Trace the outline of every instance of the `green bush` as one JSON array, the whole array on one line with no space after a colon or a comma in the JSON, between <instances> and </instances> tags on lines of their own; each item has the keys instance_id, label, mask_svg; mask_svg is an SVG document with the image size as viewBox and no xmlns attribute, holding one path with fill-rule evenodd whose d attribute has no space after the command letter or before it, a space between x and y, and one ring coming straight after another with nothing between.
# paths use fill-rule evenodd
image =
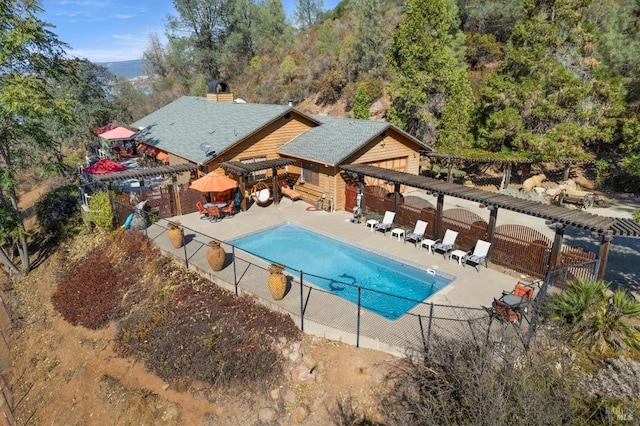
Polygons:
<instances>
[{"instance_id":1,"label":"green bush","mask_svg":"<svg viewBox=\"0 0 640 426\"><path fill-rule=\"evenodd\" d=\"M96 227L103 229L110 229L113 225L114 218L109 198L107 192L97 192L89 199L89 211L88 215L90 220L94 223Z\"/></svg>"},{"instance_id":2,"label":"green bush","mask_svg":"<svg viewBox=\"0 0 640 426\"><path fill-rule=\"evenodd\" d=\"M34 207L36 218L42 229L46 233L57 233L68 223L74 218L79 217L78 202L78 188L74 185L66 185L68 186L59 187L48 193L40 200L36 203Z\"/></svg>"},{"instance_id":3,"label":"green bush","mask_svg":"<svg viewBox=\"0 0 640 426\"><path fill-rule=\"evenodd\" d=\"M610 168L610 163L607 161L602 159L595 162L596 176L595 182L597 187L602 187L608 175Z\"/></svg>"},{"instance_id":4,"label":"green bush","mask_svg":"<svg viewBox=\"0 0 640 426\"><path fill-rule=\"evenodd\" d=\"M635 222L640 223L640 210L638 210L634 212L632 216L634 221L637 221Z\"/></svg>"},{"instance_id":5,"label":"green bush","mask_svg":"<svg viewBox=\"0 0 640 426\"><path fill-rule=\"evenodd\" d=\"M612 179L612 187L614 191L624 193L633 193L637 192L640 185L640 177L631 175L626 173L620 173L614 175Z\"/></svg>"}]
</instances>

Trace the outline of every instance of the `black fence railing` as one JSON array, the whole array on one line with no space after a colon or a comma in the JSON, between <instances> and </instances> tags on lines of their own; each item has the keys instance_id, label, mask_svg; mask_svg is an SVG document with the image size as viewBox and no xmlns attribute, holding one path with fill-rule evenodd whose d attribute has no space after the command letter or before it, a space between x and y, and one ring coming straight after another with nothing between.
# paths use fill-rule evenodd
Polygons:
<instances>
[{"instance_id":1,"label":"black fence railing","mask_svg":"<svg viewBox=\"0 0 640 426\"><path fill-rule=\"evenodd\" d=\"M274 260L241 249L228 242L220 242L227 254L223 270L215 272L207 265L206 254L210 241L216 237L181 225L184 237L182 248L176 249L158 240L167 237L169 221L152 217L147 221L153 224L143 230L145 236L155 242L167 254L184 262L185 267L194 269L208 277L214 282L239 294L248 293L273 309L290 314L297 322L302 331L321 335L355 345L399 353L418 350L429 353L440 338L459 339L472 339L479 343L493 336L491 316L486 308L444 305L416 300L364 287L345 280L338 280L316 275L285 265L285 272L288 278L288 292L282 300L274 301L268 289L268 267ZM574 271L580 271L582 277L586 270L597 272L597 262L588 262L549 273L545 281L538 284L540 288L525 322L515 330L525 347L531 342L536 325L536 321L549 286L557 286L556 280L561 276L565 280ZM390 312L378 304L383 298L386 306L400 307L399 312Z\"/></svg>"},{"instance_id":2,"label":"black fence railing","mask_svg":"<svg viewBox=\"0 0 640 426\"><path fill-rule=\"evenodd\" d=\"M176 249L161 241L169 231L168 221L143 212L151 225L143 230L145 236L155 242L163 251L184 263L185 267L197 270L218 284L231 290L237 294L248 293L259 298L260 302L280 311L289 313L297 322L302 331L322 335L349 343L359 347L363 346L395 352L420 349L428 352L436 336L462 339L470 337L477 339L485 335L488 322L487 312L482 307L466 307L434 304L364 287L345 280L338 280L311 274L287 265L285 271L288 277L289 287L287 295L280 301L274 301L268 289L268 266L275 260L245 251L227 242L220 242L228 256L224 268L216 273L209 268L206 258L209 242L216 237L182 225L184 238L183 247ZM380 308L377 304L381 300L393 309Z\"/></svg>"}]
</instances>

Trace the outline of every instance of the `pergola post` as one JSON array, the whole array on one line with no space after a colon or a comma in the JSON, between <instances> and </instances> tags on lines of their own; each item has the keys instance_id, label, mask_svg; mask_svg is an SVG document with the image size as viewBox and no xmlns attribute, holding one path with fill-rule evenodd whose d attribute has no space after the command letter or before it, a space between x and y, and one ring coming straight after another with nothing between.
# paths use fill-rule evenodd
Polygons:
<instances>
[{"instance_id":1,"label":"pergola post","mask_svg":"<svg viewBox=\"0 0 640 426\"><path fill-rule=\"evenodd\" d=\"M241 211L245 212L247 209L246 184L245 186L244 177L241 173L240 175L238 175L239 186L239 190L241 195Z\"/></svg>"},{"instance_id":2,"label":"pergola post","mask_svg":"<svg viewBox=\"0 0 640 426\"><path fill-rule=\"evenodd\" d=\"M140 193L141 197L143 200L146 199L146 193L144 183L144 178L138 180L140 189Z\"/></svg>"},{"instance_id":3,"label":"pergola post","mask_svg":"<svg viewBox=\"0 0 640 426\"><path fill-rule=\"evenodd\" d=\"M511 162L506 162L504 163L503 172L503 177L501 187L500 189L505 189L509 187L510 183L512 170L512 166Z\"/></svg>"},{"instance_id":4,"label":"pergola post","mask_svg":"<svg viewBox=\"0 0 640 426\"><path fill-rule=\"evenodd\" d=\"M280 199L279 195L278 176L278 168L274 167L272 169L272 178L273 196L273 200L274 204L279 204L279 199Z\"/></svg>"},{"instance_id":5,"label":"pergola post","mask_svg":"<svg viewBox=\"0 0 640 426\"><path fill-rule=\"evenodd\" d=\"M400 184L394 182L394 211L397 212L399 211L400 197Z\"/></svg>"},{"instance_id":6,"label":"pergola post","mask_svg":"<svg viewBox=\"0 0 640 426\"><path fill-rule=\"evenodd\" d=\"M177 215L182 215L182 208L179 193L177 182L177 177L174 173L171 176L172 185L171 186L176 206Z\"/></svg>"},{"instance_id":7,"label":"pergola post","mask_svg":"<svg viewBox=\"0 0 640 426\"><path fill-rule=\"evenodd\" d=\"M561 261L561 253L563 241L564 229L564 225L556 222L556 231L547 269L551 271L558 269L560 265Z\"/></svg>"},{"instance_id":8,"label":"pergola post","mask_svg":"<svg viewBox=\"0 0 640 426\"><path fill-rule=\"evenodd\" d=\"M599 266L597 273L597 279L602 280L604 276L605 271L608 258L608 254L610 247L611 242L613 238L612 231L609 230L603 233L601 241L599 253L599 257L600 261Z\"/></svg>"},{"instance_id":9,"label":"pergola post","mask_svg":"<svg viewBox=\"0 0 640 426\"><path fill-rule=\"evenodd\" d=\"M489 220L488 224L487 233L487 237L486 237L488 242L493 244L493 241L495 230L497 224L497 220L498 208L496 207L490 206L486 208L488 208L490 212Z\"/></svg>"},{"instance_id":10,"label":"pergola post","mask_svg":"<svg viewBox=\"0 0 640 426\"><path fill-rule=\"evenodd\" d=\"M436 218L435 231L435 237L437 240L439 235L443 235L442 226L442 220L444 208L444 194L438 193L437 196Z\"/></svg>"}]
</instances>

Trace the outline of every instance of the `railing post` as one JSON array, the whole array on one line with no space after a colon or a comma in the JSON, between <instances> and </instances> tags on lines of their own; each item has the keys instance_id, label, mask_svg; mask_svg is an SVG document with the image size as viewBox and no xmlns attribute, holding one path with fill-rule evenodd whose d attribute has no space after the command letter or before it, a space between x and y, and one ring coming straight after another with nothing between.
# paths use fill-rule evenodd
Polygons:
<instances>
[{"instance_id":1,"label":"railing post","mask_svg":"<svg viewBox=\"0 0 640 426\"><path fill-rule=\"evenodd\" d=\"M429 320L427 332L427 336L425 350L425 354L428 353L429 349L430 338L432 327L433 318L434 304L430 302Z\"/></svg>"},{"instance_id":2,"label":"railing post","mask_svg":"<svg viewBox=\"0 0 640 426\"><path fill-rule=\"evenodd\" d=\"M303 272L301 269L300 274L300 319L301 331L304 331L304 297L303 276Z\"/></svg>"},{"instance_id":3,"label":"railing post","mask_svg":"<svg viewBox=\"0 0 640 426\"><path fill-rule=\"evenodd\" d=\"M184 235L184 227L181 227L182 231L182 243L184 255L185 265L188 270L189 266L187 252Z\"/></svg>"},{"instance_id":4,"label":"railing post","mask_svg":"<svg viewBox=\"0 0 640 426\"><path fill-rule=\"evenodd\" d=\"M233 267L234 284L235 290L235 294L238 295L238 287L237 272L236 263L235 246L231 245L232 249Z\"/></svg>"},{"instance_id":5,"label":"railing post","mask_svg":"<svg viewBox=\"0 0 640 426\"><path fill-rule=\"evenodd\" d=\"M356 329L357 336L356 343L356 347L359 347L360 333L361 310L361 290L362 286L358 285L358 294L357 315L357 331Z\"/></svg>"},{"instance_id":6,"label":"railing post","mask_svg":"<svg viewBox=\"0 0 640 426\"><path fill-rule=\"evenodd\" d=\"M423 345L423 349L426 354L428 350L428 347L424 332L424 330L422 320L422 315L418 314L418 318L421 335Z\"/></svg>"}]
</instances>

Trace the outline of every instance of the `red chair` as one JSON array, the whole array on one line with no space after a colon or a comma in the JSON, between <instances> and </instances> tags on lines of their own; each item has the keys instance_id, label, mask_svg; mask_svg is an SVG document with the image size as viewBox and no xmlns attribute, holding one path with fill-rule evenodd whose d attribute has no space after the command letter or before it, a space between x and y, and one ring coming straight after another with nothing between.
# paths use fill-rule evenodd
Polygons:
<instances>
[{"instance_id":1,"label":"red chair","mask_svg":"<svg viewBox=\"0 0 640 426\"><path fill-rule=\"evenodd\" d=\"M207 209L206 209L201 201L198 201L196 204L197 207L200 214L201 214L200 219L209 219L209 213Z\"/></svg>"},{"instance_id":2,"label":"red chair","mask_svg":"<svg viewBox=\"0 0 640 426\"><path fill-rule=\"evenodd\" d=\"M237 211L234 207L234 203L231 200L228 204L220 209L225 218L226 217L233 218Z\"/></svg>"},{"instance_id":3,"label":"red chair","mask_svg":"<svg viewBox=\"0 0 640 426\"><path fill-rule=\"evenodd\" d=\"M515 286L515 287L512 293L517 296L521 297L526 300L531 300L533 296L534 290L531 286L518 282Z\"/></svg>"},{"instance_id":4,"label":"red chair","mask_svg":"<svg viewBox=\"0 0 640 426\"><path fill-rule=\"evenodd\" d=\"M522 318L521 313L510 306L501 300L494 298L493 305L492 303L494 315L499 319L506 321L509 323L521 322Z\"/></svg>"},{"instance_id":5,"label":"red chair","mask_svg":"<svg viewBox=\"0 0 640 426\"><path fill-rule=\"evenodd\" d=\"M210 206L206 209L208 210L208 214L209 220L213 222L217 222L221 220L222 216L220 210L221 209L216 206Z\"/></svg>"}]
</instances>

